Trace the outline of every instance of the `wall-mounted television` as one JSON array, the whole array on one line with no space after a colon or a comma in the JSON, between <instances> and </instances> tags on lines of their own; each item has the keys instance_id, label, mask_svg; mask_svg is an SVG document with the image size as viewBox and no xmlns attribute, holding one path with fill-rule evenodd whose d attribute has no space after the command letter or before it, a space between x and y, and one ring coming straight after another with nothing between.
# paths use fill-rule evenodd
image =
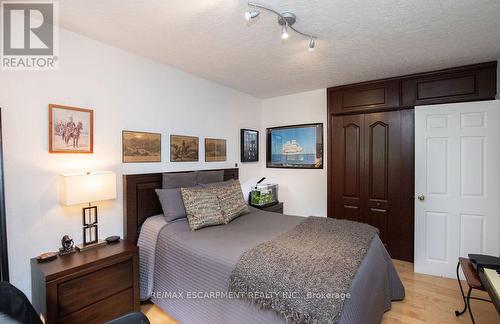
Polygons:
<instances>
[{"instance_id":1,"label":"wall-mounted television","mask_svg":"<svg viewBox=\"0 0 500 324\"><path fill-rule=\"evenodd\" d=\"M267 153L267 168L287 168L310 169L323 169L323 123L316 124L310 124L296 125L268 128L267 131L267 145L266 149Z\"/></svg>"}]
</instances>

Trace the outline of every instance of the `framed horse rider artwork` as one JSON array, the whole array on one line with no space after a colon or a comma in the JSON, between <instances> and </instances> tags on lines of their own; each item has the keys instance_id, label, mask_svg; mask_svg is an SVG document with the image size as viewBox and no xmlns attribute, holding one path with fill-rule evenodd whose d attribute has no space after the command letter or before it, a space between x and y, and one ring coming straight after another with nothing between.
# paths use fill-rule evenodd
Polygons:
<instances>
[{"instance_id":1,"label":"framed horse rider artwork","mask_svg":"<svg viewBox=\"0 0 500 324\"><path fill-rule=\"evenodd\" d=\"M52 104L49 104L49 153L93 153L93 110Z\"/></svg>"}]
</instances>

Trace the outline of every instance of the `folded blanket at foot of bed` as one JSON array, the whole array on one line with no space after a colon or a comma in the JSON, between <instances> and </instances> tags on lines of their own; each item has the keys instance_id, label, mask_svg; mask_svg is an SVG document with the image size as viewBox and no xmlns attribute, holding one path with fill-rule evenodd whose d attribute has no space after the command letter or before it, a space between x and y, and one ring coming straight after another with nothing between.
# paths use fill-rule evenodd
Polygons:
<instances>
[{"instance_id":1,"label":"folded blanket at foot of bed","mask_svg":"<svg viewBox=\"0 0 500 324\"><path fill-rule=\"evenodd\" d=\"M345 220L315 217L308 217L297 226L275 238L259 245L243 253L230 277L229 291L235 294L239 298L248 300L264 308L272 309L280 314L285 320L301 323L335 323L339 320L345 299L349 297L351 284L373 238L377 233L377 229L369 225Z\"/></svg>"}]
</instances>

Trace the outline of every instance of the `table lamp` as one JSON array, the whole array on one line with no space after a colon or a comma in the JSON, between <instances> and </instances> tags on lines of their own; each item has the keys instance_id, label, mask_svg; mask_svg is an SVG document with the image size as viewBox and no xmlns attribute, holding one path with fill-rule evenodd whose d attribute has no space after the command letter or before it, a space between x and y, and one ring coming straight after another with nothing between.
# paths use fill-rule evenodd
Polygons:
<instances>
[{"instance_id":1,"label":"table lamp","mask_svg":"<svg viewBox=\"0 0 500 324\"><path fill-rule=\"evenodd\" d=\"M114 199L116 198L116 176L113 172L106 171L102 172L94 172L67 174L62 174L61 177L60 203L67 206L88 203L88 207L82 208L83 230L83 243L76 246L77 249L81 251L106 244L106 242L98 239L98 219L97 206L91 206L92 202Z\"/></svg>"}]
</instances>

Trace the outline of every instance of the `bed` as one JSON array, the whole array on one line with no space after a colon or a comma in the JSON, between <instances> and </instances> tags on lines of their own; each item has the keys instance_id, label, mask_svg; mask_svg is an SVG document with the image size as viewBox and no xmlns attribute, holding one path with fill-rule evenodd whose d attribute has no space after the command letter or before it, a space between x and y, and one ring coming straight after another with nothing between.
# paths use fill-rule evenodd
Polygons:
<instances>
[{"instance_id":1,"label":"bed","mask_svg":"<svg viewBox=\"0 0 500 324\"><path fill-rule=\"evenodd\" d=\"M252 208L248 214L241 216L226 225L209 227L196 231L191 231L186 220L182 219L167 223L162 215L162 211L154 190L162 187L162 174L124 175L125 213L125 238L137 243L141 252L141 299L149 299L182 323L285 323L284 319L275 311L261 308L252 303L227 294L229 278L242 253L297 226L305 218L266 212ZM350 298L345 300L339 323L380 323L383 313L391 308L391 300L404 299L404 289L390 258L379 238L375 235L354 277L350 290ZM224 180L238 179L238 169L224 169Z\"/></svg>"}]
</instances>

